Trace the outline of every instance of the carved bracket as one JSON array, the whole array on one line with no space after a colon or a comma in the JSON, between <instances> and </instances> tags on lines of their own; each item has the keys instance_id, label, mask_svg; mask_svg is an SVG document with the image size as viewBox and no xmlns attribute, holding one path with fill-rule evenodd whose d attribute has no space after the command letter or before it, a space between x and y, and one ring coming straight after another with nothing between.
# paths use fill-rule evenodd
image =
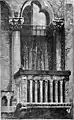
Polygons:
<instances>
[{"instance_id":1,"label":"carved bracket","mask_svg":"<svg viewBox=\"0 0 74 120\"><path fill-rule=\"evenodd\" d=\"M54 28L59 32L60 32L60 31L64 25L64 19L62 18L55 18L53 21Z\"/></svg>"},{"instance_id":2,"label":"carved bracket","mask_svg":"<svg viewBox=\"0 0 74 120\"><path fill-rule=\"evenodd\" d=\"M60 18L54 18L53 22L50 24L49 25L48 27L47 25L47 36L50 37L52 36L53 31L55 31L59 33L62 31L63 31L64 25L64 19Z\"/></svg>"},{"instance_id":3,"label":"carved bracket","mask_svg":"<svg viewBox=\"0 0 74 120\"><path fill-rule=\"evenodd\" d=\"M20 28L21 28L24 21L24 18L22 17L17 18L19 17L13 17L15 18L9 18L10 29L13 30L18 31L16 30L20 30Z\"/></svg>"}]
</instances>

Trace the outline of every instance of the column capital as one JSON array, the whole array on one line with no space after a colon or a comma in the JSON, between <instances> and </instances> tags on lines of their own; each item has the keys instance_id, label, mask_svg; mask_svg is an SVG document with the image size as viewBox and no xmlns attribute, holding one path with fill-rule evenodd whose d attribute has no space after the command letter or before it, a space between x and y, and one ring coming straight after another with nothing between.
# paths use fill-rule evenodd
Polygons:
<instances>
[{"instance_id":1,"label":"column capital","mask_svg":"<svg viewBox=\"0 0 74 120\"><path fill-rule=\"evenodd\" d=\"M64 18L55 18L53 21L54 29L58 31L59 33L60 31L63 26L64 28Z\"/></svg>"},{"instance_id":2,"label":"column capital","mask_svg":"<svg viewBox=\"0 0 74 120\"><path fill-rule=\"evenodd\" d=\"M10 29L14 31L16 31L20 30L24 21L24 18L22 17L12 17L14 18L10 17L9 20Z\"/></svg>"}]
</instances>

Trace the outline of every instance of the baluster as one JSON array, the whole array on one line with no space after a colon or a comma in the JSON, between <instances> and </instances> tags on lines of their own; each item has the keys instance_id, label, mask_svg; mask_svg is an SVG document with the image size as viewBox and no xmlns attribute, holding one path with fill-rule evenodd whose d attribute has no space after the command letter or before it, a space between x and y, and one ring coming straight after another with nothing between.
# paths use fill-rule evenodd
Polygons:
<instances>
[{"instance_id":1,"label":"baluster","mask_svg":"<svg viewBox=\"0 0 74 120\"><path fill-rule=\"evenodd\" d=\"M50 101L53 102L53 80L51 80L50 83Z\"/></svg>"},{"instance_id":2,"label":"baluster","mask_svg":"<svg viewBox=\"0 0 74 120\"><path fill-rule=\"evenodd\" d=\"M32 102L33 97L32 93L33 95L32 90L33 84L31 83L33 83L31 79L30 82L30 102Z\"/></svg>"},{"instance_id":3,"label":"baluster","mask_svg":"<svg viewBox=\"0 0 74 120\"><path fill-rule=\"evenodd\" d=\"M35 82L35 101L37 104L37 79Z\"/></svg>"},{"instance_id":4,"label":"baluster","mask_svg":"<svg viewBox=\"0 0 74 120\"><path fill-rule=\"evenodd\" d=\"M60 84L60 101L62 104L63 100L63 81L61 79Z\"/></svg>"},{"instance_id":5,"label":"baluster","mask_svg":"<svg viewBox=\"0 0 74 120\"><path fill-rule=\"evenodd\" d=\"M40 102L43 102L43 82L44 81L40 80Z\"/></svg>"},{"instance_id":6,"label":"baluster","mask_svg":"<svg viewBox=\"0 0 74 120\"><path fill-rule=\"evenodd\" d=\"M59 81L55 80L55 102L58 102L58 82Z\"/></svg>"},{"instance_id":7,"label":"baluster","mask_svg":"<svg viewBox=\"0 0 74 120\"><path fill-rule=\"evenodd\" d=\"M45 81L45 102L48 102L48 81L49 80Z\"/></svg>"},{"instance_id":8,"label":"baluster","mask_svg":"<svg viewBox=\"0 0 74 120\"><path fill-rule=\"evenodd\" d=\"M65 81L65 91L64 89L65 95L65 102L69 102L69 96L68 91L69 93L68 89L69 91L69 81Z\"/></svg>"},{"instance_id":9,"label":"baluster","mask_svg":"<svg viewBox=\"0 0 74 120\"><path fill-rule=\"evenodd\" d=\"M26 76L22 76L21 87L21 101L25 103L27 102L27 77Z\"/></svg>"}]
</instances>

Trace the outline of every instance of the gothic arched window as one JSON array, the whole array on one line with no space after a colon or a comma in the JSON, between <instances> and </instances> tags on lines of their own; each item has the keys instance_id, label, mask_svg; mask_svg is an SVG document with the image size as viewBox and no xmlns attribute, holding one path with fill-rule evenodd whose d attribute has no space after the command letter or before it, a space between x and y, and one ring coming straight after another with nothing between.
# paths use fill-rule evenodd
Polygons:
<instances>
[{"instance_id":1,"label":"gothic arched window","mask_svg":"<svg viewBox=\"0 0 74 120\"><path fill-rule=\"evenodd\" d=\"M48 52L47 46L46 31L47 26L50 22L50 20L48 12L44 9L43 10L41 4L37 1L32 1L25 5L22 15L24 18L24 22L22 26L21 33L21 64L24 66L25 70L48 70L53 68L51 67L49 68L49 56L51 57L50 58L50 60L52 56L50 56L51 55L48 56L49 53ZM51 47L50 49L52 49L52 44ZM52 52L52 50L49 51Z\"/></svg>"}]
</instances>

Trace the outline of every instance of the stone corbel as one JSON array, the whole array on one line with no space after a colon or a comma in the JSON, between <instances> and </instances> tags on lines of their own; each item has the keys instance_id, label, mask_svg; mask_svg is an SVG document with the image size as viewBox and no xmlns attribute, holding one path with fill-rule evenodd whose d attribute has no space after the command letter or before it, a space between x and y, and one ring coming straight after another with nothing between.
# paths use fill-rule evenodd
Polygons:
<instances>
[{"instance_id":1,"label":"stone corbel","mask_svg":"<svg viewBox=\"0 0 74 120\"><path fill-rule=\"evenodd\" d=\"M9 18L9 23L11 31L12 30L16 30L14 31L19 30L21 29L19 28L21 28L24 21L24 18L22 17L12 17L14 18Z\"/></svg>"},{"instance_id":2,"label":"stone corbel","mask_svg":"<svg viewBox=\"0 0 74 120\"><path fill-rule=\"evenodd\" d=\"M64 19L62 18L55 18L53 21L54 28L59 32L62 28L64 25Z\"/></svg>"}]
</instances>

